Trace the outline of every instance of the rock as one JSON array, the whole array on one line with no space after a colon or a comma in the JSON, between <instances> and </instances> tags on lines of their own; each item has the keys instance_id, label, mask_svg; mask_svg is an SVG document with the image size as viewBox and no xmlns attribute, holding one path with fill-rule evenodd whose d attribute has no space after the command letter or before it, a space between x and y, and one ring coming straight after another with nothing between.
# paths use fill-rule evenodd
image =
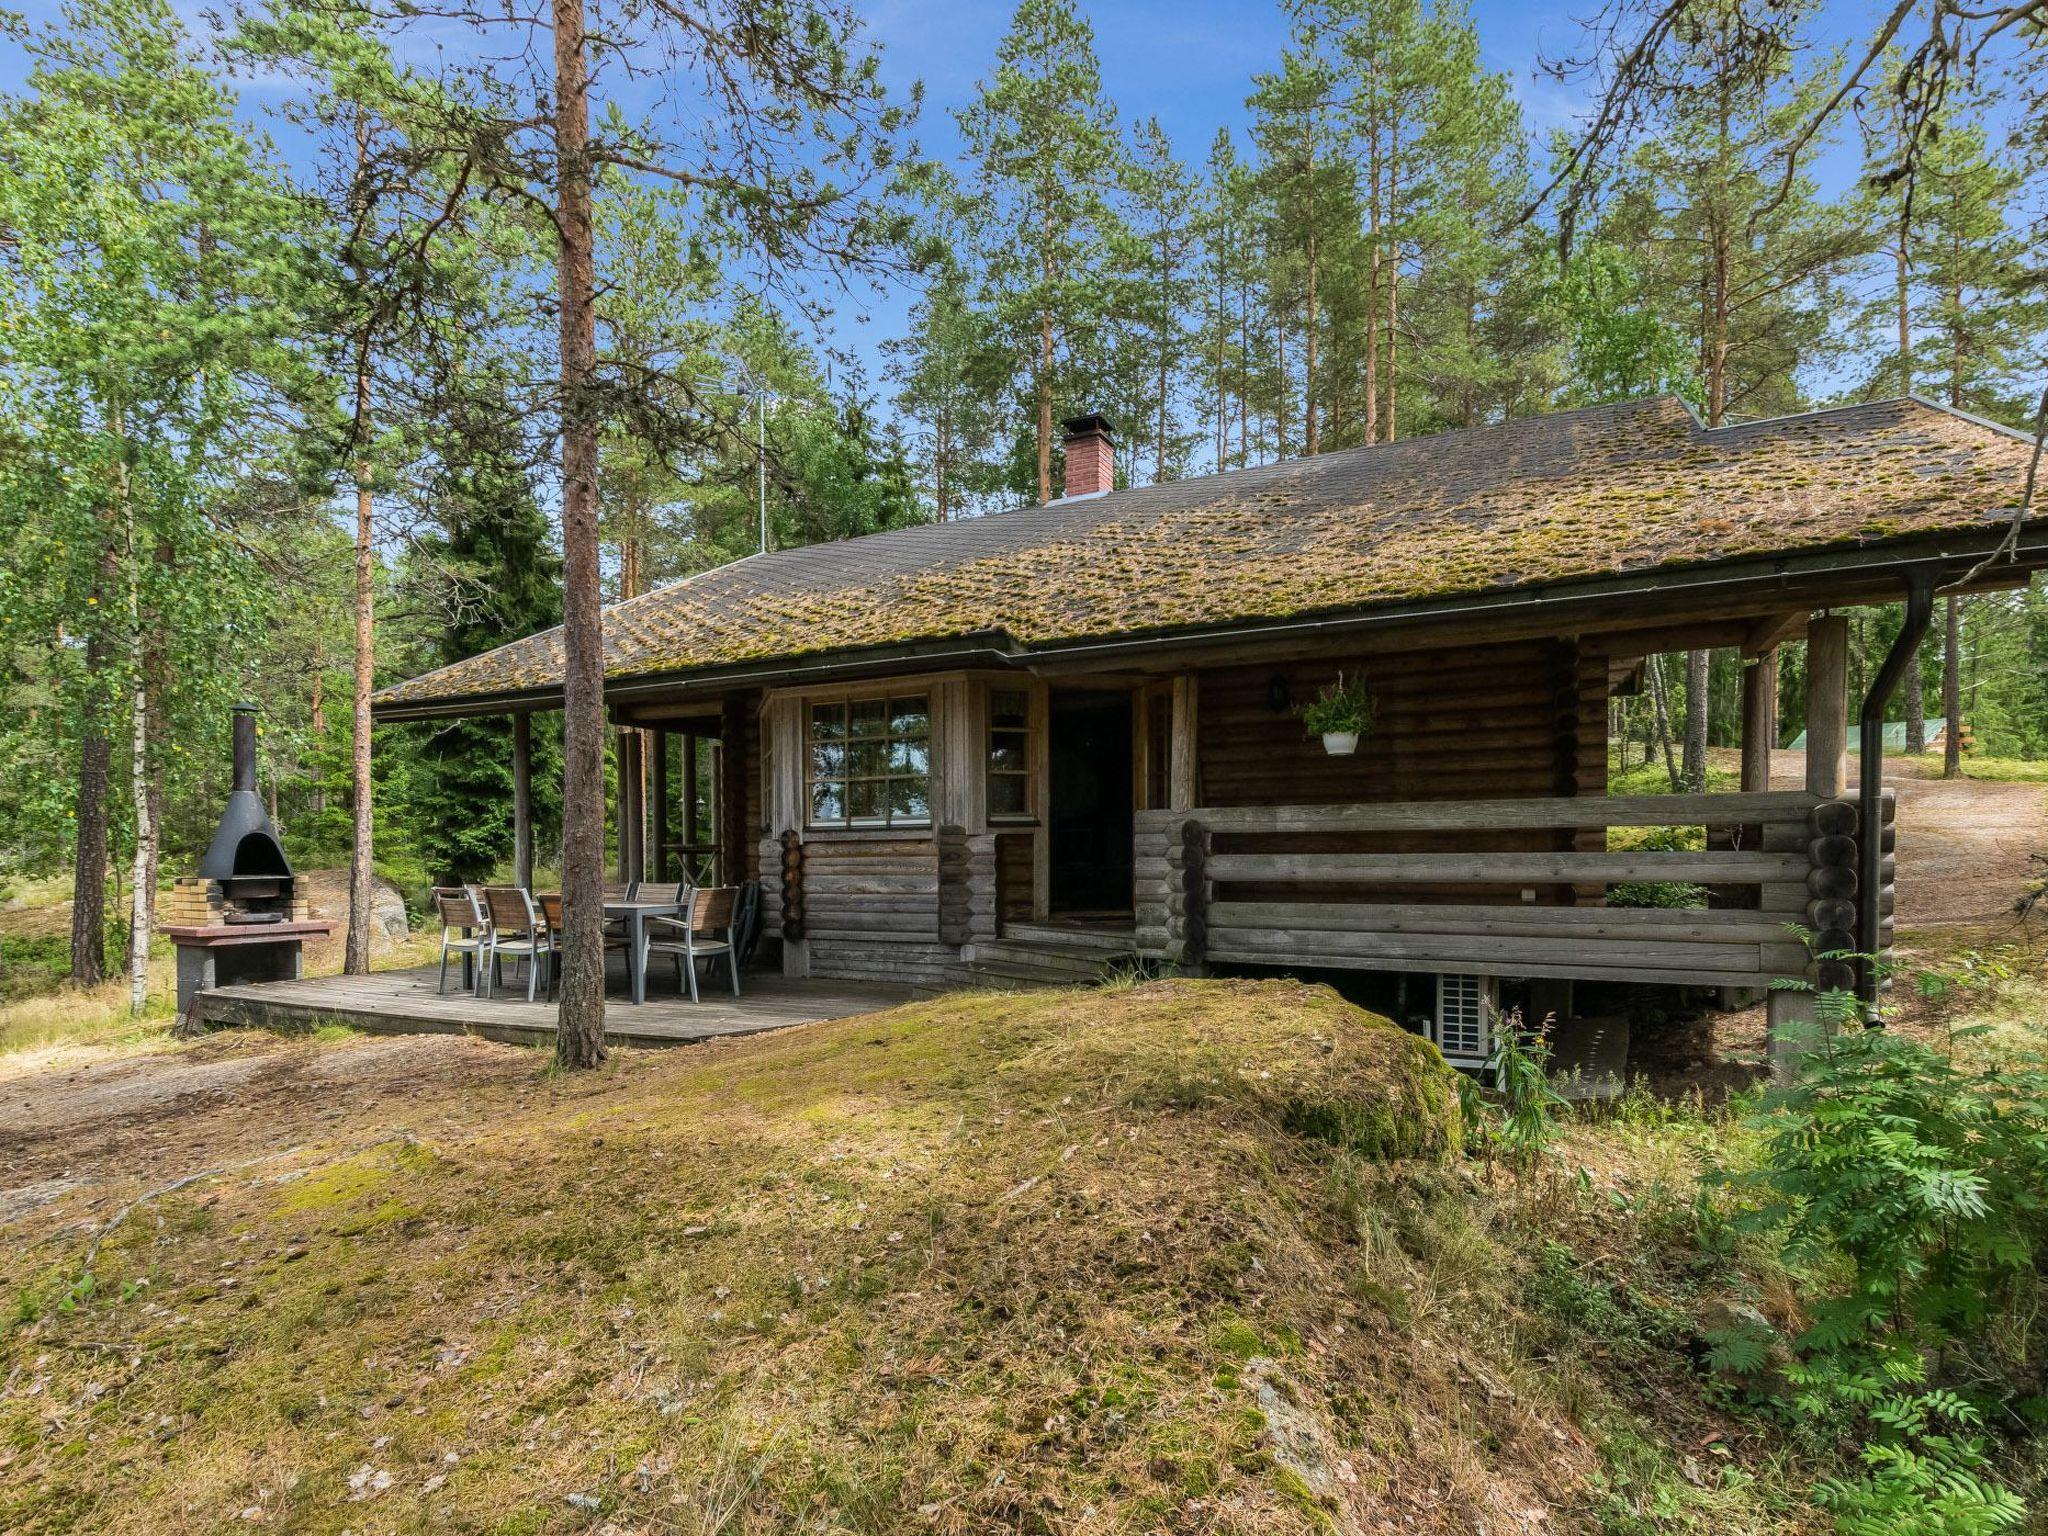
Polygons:
<instances>
[{"instance_id":1,"label":"rock","mask_svg":"<svg viewBox=\"0 0 2048 1536\"><path fill-rule=\"evenodd\" d=\"M308 904L311 917L337 923L336 941L340 940L349 916L348 871L324 869L299 872L296 887ZM395 883L373 876L370 925L372 953L388 952L403 944L410 936L409 919L402 895Z\"/></svg>"}]
</instances>

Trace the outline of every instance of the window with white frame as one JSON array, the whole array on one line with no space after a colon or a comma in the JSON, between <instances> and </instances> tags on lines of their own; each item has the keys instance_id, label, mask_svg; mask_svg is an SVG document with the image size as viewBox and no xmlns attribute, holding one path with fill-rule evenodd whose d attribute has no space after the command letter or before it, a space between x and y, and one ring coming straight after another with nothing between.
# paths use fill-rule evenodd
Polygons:
<instances>
[{"instance_id":1,"label":"window with white frame","mask_svg":"<svg viewBox=\"0 0 2048 1536\"><path fill-rule=\"evenodd\" d=\"M1030 820L1035 813L1032 777L1032 725L1030 692L1023 688L991 687L988 692L987 813L991 821Z\"/></svg>"},{"instance_id":2,"label":"window with white frame","mask_svg":"<svg viewBox=\"0 0 2048 1536\"><path fill-rule=\"evenodd\" d=\"M930 822L930 712L926 695L901 695L814 702L809 707L807 727L806 800L810 827L869 827L928 826Z\"/></svg>"}]
</instances>

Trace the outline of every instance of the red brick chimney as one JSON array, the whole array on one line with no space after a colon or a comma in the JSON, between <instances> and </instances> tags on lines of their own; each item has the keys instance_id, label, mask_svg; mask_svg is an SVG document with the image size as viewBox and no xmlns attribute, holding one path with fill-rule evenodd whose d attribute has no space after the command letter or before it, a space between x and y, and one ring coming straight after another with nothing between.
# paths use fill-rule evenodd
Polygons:
<instances>
[{"instance_id":1,"label":"red brick chimney","mask_svg":"<svg viewBox=\"0 0 2048 1536\"><path fill-rule=\"evenodd\" d=\"M1063 497L1067 499L1096 495L1111 491L1114 485L1114 446L1112 425L1104 415L1090 412L1063 421L1065 466Z\"/></svg>"}]
</instances>

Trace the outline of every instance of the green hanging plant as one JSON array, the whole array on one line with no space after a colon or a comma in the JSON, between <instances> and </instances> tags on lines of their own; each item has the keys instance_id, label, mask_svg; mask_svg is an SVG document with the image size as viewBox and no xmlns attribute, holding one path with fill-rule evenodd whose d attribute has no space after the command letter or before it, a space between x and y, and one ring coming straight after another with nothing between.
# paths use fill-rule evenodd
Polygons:
<instances>
[{"instance_id":1,"label":"green hanging plant","mask_svg":"<svg viewBox=\"0 0 2048 1536\"><path fill-rule=\"evenodd\" d=\"M1335 754L1354 751L1358 740L1369 732L1373 721L1372 701L1362 676L1349 680L1340 672L1335 682L1324 687L1302 711L1303 723L1310 737L1323 737L1326 748Z\"/></svg>"}]
</instances>

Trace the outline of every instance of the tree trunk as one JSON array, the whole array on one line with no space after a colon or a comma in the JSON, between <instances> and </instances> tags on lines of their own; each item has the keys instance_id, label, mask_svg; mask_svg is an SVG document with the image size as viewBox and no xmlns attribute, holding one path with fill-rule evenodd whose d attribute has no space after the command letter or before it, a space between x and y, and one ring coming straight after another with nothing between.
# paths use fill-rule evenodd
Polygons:
<instances>
[{"instance_id":1,"label":"tree trunk","mask_svg":"<svg viewBox=\"0 0 2048 1536\"><path fill-rule=\"evenodd\" d=\"M1914 756L1924 755L1926 748L1924 702L1924 682L1919 648L1915 647L1908 658L1901 688L1906 713L1904 720L1904 752Z\"/></svg>"},{"instance_id":2,"label":"tree trunk","mask_svg":"<svg viewBox=\"0 0 2048 1536\"><path fill-rule=\"evenodd\" d=\"M595 275L590 173L587 63L583 0L551 0L555 65L556 208L562 434L562 513L564 548L564 646L563 883L565 930L560 963L557 1062L566 1067L593 1067L604 1060L603 844L604 838L604 703L597 483L599 422L596 413Z\"/></svg>"},{"instance_id":3,"label":"tree trunk","mask_svg":"<svg viewBox=\"0 0 2048 1536\"><path fill-rule=\"evenodd\" d=\"M1944 656L1942 694L1945 723L1943 761L1943 777L1952 779L1960 776L1962 722L1960 709L1961 677L1960 599L1952 594L1946 599L1944 618Z\"/></svg>"},{"instance_id":4,"label":"tree trunk","mask_svg":"<svg viewBox=\"0 0 2048 1536\"><path fill-rule=\"evenodd\" d=\"M1383 367L1385 383L1385 401L1383 413L1383 441L1394 442L1398 434L1398 376L1399 362L1398 329L1400 277L1399 264L1400 256L1398 228L1399 164L1396 146L1390 147L1388 166L1388 206L1389 226L1395 230L1387 270L1386 324L1387 328L1387 349Z\"/></svg>"},{"instance_id":5,"label":"tree trunk","mask_svg":"<svg viewBox=\"0 0 2048 1536\"><path fill-rule=\"evenodd\" d=\"M1048 303L1042 301L1039 319L1039 342L1036 387L1036 462L1040 505L1052 501L1051 466L1053 419L1053 361L1055 350L1054 319ZM1052 236L1049 213L1041 216L1041 281L1048 293L1054 278L1052 267Z\"/></svg>"},{"instance_id":6,"label":"tree trunk","mask_svg":"<svg viewBox=\"0 0 2048 1536\"><path fill-rule=\"evenodd\" d=\"M1368 222L1368 242L1363 366L1364 440L1369 443L1378 441L1378 411L1379 377L1378 365L1380 240L1381 208L1381 175L1378 126L1374 124L1369 131Z\"/></svg>"},{"instance_id":7,"label":"tree trunk","mask_svg":"<svg viewBox=\"0 0 2048 1536\"><path fill-rule=\"evenodd\" d=\"M309 710L309 733L314 743L323 743L327 726L324 695L324 669L317 655L313 661L312 687ZM327 809L327 793L323 783L316 781L309 794L308 806L312 812L321 813Z\"/></svg>"},{"instance_id":8,"label":"tree trunk","mask_svg":"<svg viewBox=\"0 0 2048 1536\"><path fill-rule=\"evenodd\" d=\"M368 974L370 967L373 837L372 725L371 706L374 665L374 551L370 467L366 458L356 463L356 524L354 558L351 782L352 816L348 921L343 972L352 975ZM358 421L368 421L369 387L366 369L359 367L356 385Z\"/></svg>"},{"instance_id":9,"label":"tree trunk","mask_svg":"<svg viewBox=\"0 0 2048 1536\"><path fill-rule=\"evenodd\" d=\"M1901 394L1911 394L1914 385L1911 346L1909 229L1902 211L1895 271L1897 306L1898 356Z\"/></svg>"},{"instance_id":10,"label":"tree trunk","mask_svg":"<svg viewBox=\"0 0 2048 1536\"><path fill-rule=\"evenodd\" d=\"M1320 452L1320 418L1317 382L1319 366L1318 311L1318 272L1319 260L1316 242L1312 237L1308 244L1306 268L1305 317L1304 453L1312 457Z\"/></svg>"},{"instance_id":11,"label":"tree trunk","mask_svg":"<svg viewBox=\"0 0 2048 1536\"><path fill-rule=\"evenodd\" d=\"M1651 657L1646 668L1653 706L1653 717L1672 792L1677 793L1684 787L1679 765L1674 753L1670 716L1661 657Z\"/></svg>"},{"instance_id":12,"label":"tree trunk","mask_svg":"<svg viewBox=\"0 0 2048 1536\"><path fill-rule=\"evenodd\" d=\"M132 701L131 792L133 800L134 842L130 886L130 928L128 961L131 1015L140 1016L146 1006L152 917L149 899L150 873L156 858L156 828L151 812L152 803L149 746L151 714L146 674L146 641L141 602L139 552L135 546L133 513L124 444L122 457L115 465L116 495L126 533L128 568L129 663ZM116 416L115 433L120 436L123 430Z\"/></svg>"},{"instance_id":13,"label":"tree trunk","mask_svg":"<svg viewBox=\"0 0 2048 1536\"><path fill-rule=\"evenodd\" d=\"M1685 714L1682 776L1686 792L1704 792L1705 781L1710 673L1710 653L1704 649L1688 652L1686 677L1687 691Z\"/></svg>"},{"instance_id":14,"label":"tree trunk","mask_svg":"<svg viewBox=\"0 0 2048 1536\"><path fill-rule=\"evenodd\" d=\"M81 743L76 805L73 893L70 948L70 979L80 987L95 987L105 980L105 906L108 851L108 802L112 747L106 733L105 706L97 687L106 665L105 644L96 636L87 644L88 700Z\"/></svg>"}]
</instances>

